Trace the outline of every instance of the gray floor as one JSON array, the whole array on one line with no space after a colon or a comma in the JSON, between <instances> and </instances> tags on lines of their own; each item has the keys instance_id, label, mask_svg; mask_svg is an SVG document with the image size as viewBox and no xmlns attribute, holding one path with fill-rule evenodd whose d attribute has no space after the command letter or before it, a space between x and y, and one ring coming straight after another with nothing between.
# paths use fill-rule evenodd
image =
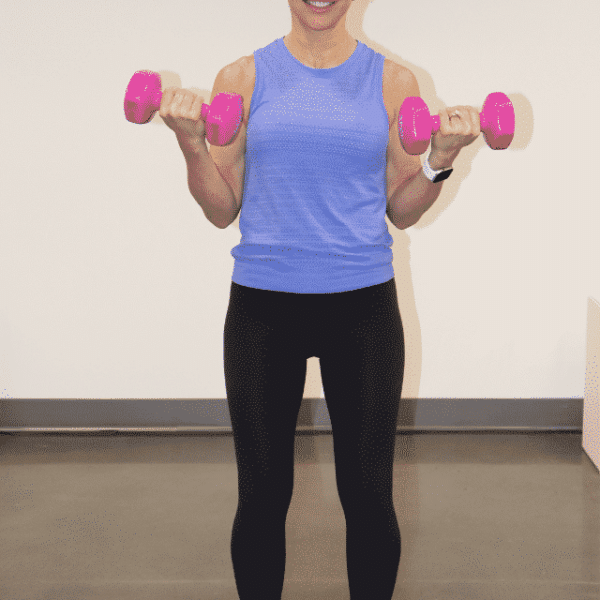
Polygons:
<instances>
[{"instance_id":1,"label":"gray floor","mask_svg":"<svg viewBox=\"0 0 600 600\"><path fill-rule=\"evenodd\" d=\"M232 435L113 434L109 435L0 435L0 599L5 600L131 600L237 600L230 551L231 530L237 506L237 472ZM402 536L402 555L394 596L397 600L597 600L600 596L600 475L581 447L581 433L398 433L394 471L394 502ZM286 523L287 559L283 600L349 600L345 556L345 522L336 487L331 434L297 435L294 495Z\"/></svg>"}]
</instances>

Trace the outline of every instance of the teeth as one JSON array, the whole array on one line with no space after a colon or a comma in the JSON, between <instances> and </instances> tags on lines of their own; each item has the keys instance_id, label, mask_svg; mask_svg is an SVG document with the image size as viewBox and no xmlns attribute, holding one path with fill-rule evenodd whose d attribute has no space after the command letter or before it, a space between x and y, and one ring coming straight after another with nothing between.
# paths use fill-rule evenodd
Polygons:
<instances>
[{"instance_id":1,"label":"teeth","mask_svg":"<svg viewBox=\"0 0 600 600\"><path fill-rule=\"evenodd\" d=\"M333 2L318 2L308 1L307 3L313 6L318 7L325 7L331 4L333 4Z\"/></svg>"}]
</instances>

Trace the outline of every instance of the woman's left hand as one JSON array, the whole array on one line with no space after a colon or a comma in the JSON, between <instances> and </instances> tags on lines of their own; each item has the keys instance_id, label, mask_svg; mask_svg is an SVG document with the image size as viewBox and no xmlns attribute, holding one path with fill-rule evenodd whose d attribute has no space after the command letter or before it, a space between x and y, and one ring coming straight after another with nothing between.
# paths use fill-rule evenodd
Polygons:
<instances>
[{"instance_id":1,"label":"woman's left hand","mask_svg":"<svg viewBox=\"0 0 600 600\"><path fill-rule=\"evenodd\" d=\"M481 133L480 126L480 117L478 112L474 107L468 106L456 106L440 110L439 114L440 118L440 128L433 136L431 144L432 152L445 155L457 154L463 148L473 143Z\"/></svg>"}]
</instances>

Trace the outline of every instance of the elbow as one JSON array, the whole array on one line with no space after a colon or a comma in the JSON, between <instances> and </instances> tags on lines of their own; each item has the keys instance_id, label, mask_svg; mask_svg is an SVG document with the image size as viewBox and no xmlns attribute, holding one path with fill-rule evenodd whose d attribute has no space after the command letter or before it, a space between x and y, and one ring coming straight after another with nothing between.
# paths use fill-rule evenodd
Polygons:
<instances>
[{"instance_id":1,"label":"elbow","mask_svg":"<svg viewBox=\"0 0 600 600\"><path fill-rule=\"evenodd\" d=\"M403 230L413 226L414 225L420 220L420 215L419 217L408 219L403 222L399 228Z\"/></svg>"},{"instance_id":2,"label":"elbow","mask_svg":"<svg viewBox=\"0 0 600 600\"><path fill-rule=\"evenodd\" d=\"M214 224L220 229L227 229L236 219L237 215L231 220L230 220L223 224Z\"/></svg>"},{"instance_id":3,"label":"elbow","mask_svg":"<svg viewBox=\"0 0 600 600\"><path fill-rule=\"evenodd\" d=\"M418 218L413 218L413 216L407 215L400 216L395 214L389 206L388 207L386 213L390 221L396 228L400 230L404 230L417 223L420 217L420 214Z\"/></svg>"},{"instance_id":4,"label":"elbow","mask_svg":"<svg viewBox=\"0 0 600 600\"><path fill-rule=\"evenodd\" d=\"M413 217L405 216L404 218L400 218L392 219L390 215L387 216L390 216L390 220L395 227L400 230L404 230L416 224L419 220L421 215Z\"/></svg>"},{"instance_id":5,"label":"elbow","mask_svg":"<svg viewBox=\"0 0 600 600\"><path fill-rule=\"evenodd\" d=\"M214 214L207 213L207 211L203 210L204 214L206 218L211 224L220 229L223 229L227 228L230 223L224 224L226 223L221 222L217 219L216 219Z\"/></svg>"},{"instance_id":6,"label":"elbow","mask_svg":"<svg viewBox=\"0 0 600 600\"><path fill-rule=\"evenodd\" d=\"M400 221L399 228L406 229L415 225L420 220L424 213L425 212L416 212L404 216Z\"/></svg>"}]
</instances>

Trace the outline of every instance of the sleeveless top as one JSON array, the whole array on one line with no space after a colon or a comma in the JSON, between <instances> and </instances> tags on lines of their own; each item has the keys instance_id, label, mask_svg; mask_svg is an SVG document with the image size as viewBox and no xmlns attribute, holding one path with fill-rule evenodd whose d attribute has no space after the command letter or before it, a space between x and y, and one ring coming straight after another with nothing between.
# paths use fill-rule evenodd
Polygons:
<instances>
[{"instance_id":1,"label":"sleeveless top","mask_svg":"<svg viewBox=\"0 0 600 600\"><path fill-rule=\"evenodd\" d=\"M387 199L386 155L389 138L389 122L383 99L383 69L385 57L360 42L351 57L339 66L328 69L315 69L305 66L290 53L282 38L254 52L256 76L247 129L244 184L240 220L241 242L230 251L235 260L232 281L251 288L300 294L319 294L349 291L384 283L394 277L392 239L385 220Z\"/></svg>"}]
</instances>

